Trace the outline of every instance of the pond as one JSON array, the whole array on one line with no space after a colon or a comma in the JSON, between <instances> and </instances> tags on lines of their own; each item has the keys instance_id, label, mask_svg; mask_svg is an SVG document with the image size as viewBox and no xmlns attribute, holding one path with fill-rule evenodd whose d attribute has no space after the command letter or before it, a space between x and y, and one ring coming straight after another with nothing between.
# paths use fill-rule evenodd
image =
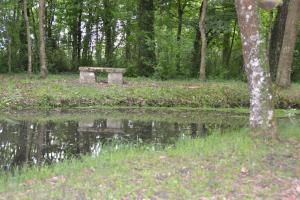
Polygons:
<instances>
[{"instance_id":1,"label":"pond","mask_svg":"<svg viewBox=\"0 0 300 200\"><path fill-rule=\"evenodd\" d=\"M129 109L103 109L99 110L57 110L44 112L32 111L23 111L7 114L0 115L0 169L9 170L17 166L21 166L25 164L32 165L50 164L58 162L83 155L91 155L96 156L101 152L101 148L105 145L115 144L116 142L127 143L141 143L158 145L162 146L174 144L181 136L186 136L204 138L211 134L216 129L222 132L235 129L237 130L246 127L248 123L248 116L244 114L195 111L179 110L181 111L165 110Z\"/></svg>"}]
</instances>

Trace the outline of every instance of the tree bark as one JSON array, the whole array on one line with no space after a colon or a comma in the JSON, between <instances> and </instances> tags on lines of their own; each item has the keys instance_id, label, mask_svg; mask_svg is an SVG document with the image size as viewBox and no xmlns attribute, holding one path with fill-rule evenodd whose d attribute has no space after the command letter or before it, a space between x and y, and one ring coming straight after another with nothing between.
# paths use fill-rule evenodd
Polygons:
<instances>
[{"instance_id":1,"label":"tree bark","mask_svg":"<svg viewBox=\"0 0 300 200\"><path fill-rule=\"evenodd\" d=\"M9 38L8 43L8 72L11 73L12 71L12 43L11 38Z\"/></svg>"},{"instance_id":2,"label":"tree bark","mask_svg":"<svg viewBox=\"0 0 300 200\"><path fill-rule=\"evenodd\" d=\"M223 50L222 54L223 58L222 59L222 64L224 68L225 66L225 69L229 67L228 65L230 64L228 63L229 59L230 49L231 45L230 47L231 42L230 37L231 39L231 33L229 32L225 33L224 32L223 39Z\"/></svg>"},{"instance_id":3,"label":"tree bark","mask_svg":"<svg viewBox=\"0 0 300 200\"><path fill-rule=\"evenodd\" d=\"M244 63L248 79L248 82L250 90L250 120L251 133L255 136L261 135L263 136L272 137L276 136L277 128L274 116L274 111L272 101L273 98L271 90L271 83L269 69L266 57L266 49L263 40L259 31L260 29L260 23L258 19L258 15L256 9L256 4L255 0L235 0L236 7L240 28L243 50Z\"/></svg>"},{"instance_id":4,"label":"tree bark","mask_svg":"<svg viewBox=\"0 0 300 200\"><path fill-rule=\"evenodd\" d=\"M152 75L154 73L154 69L156 61L155 52L155 48L153 44L154 39L155 35L154 30L154 23L155 19L154 12L155 10L154 5L154 1L152 0L139 0L138 3L138 24L139 30L138 37L139 41L138 46L138 67L137 65L138 73L139 75L148 77Z\"/></svg>"},{"instance_id":5,"label":"tree bark","mask_svg":"<svg viewBox=\"0 0 300 200\"><path fill-rule=\"evenodd\" d=\"M112 22L113 18L112 7L110 0L104 0L103 5L104 3L104 13L103 22L105 38L105 63L107 66L108 67L112 67L113 63L113 54L114 44L113 37Z\"/></svg>"},{"instance_id":6,"label":"tree bark","mask_svg":"<svg viewBox=\"0 0 300 200\"><path fill-rule=\"evenodd\" d=\"M82 60L81 64L85 66L89 66L93 64L92 54L91 50L92 32L94 19L93 17L92 10L93 9L89 8L88 21L87 19L86 26L86 33L83 40Z\"/></svg>"},{"instance_id":7,"label":"tree bark","mask_svg":"<svg viewBox=\"0 0 300 200\"><path fill-rule=\"evenodd\" d=\"M289 87L291 84L291 78L293 59L295 46L297 38L298 26L298 25L300 14L299 9L300 11L300 1L298 0L290 0L290 2L288 8L288 13L286 21L285 28L281 50L279 60L277 73L276 82L278 86L285 88Z\"/></svg>"},{"instance_id":8,"label":"tree bark","mask_svg":"<svg viewBox=\"0 0 300 200\"><path fill-rule=\"evenodd\" d=\"M47 76L48 71L47 73L46 59L45 42L45 0L39 0L39 32L40 50L40 74L41 78L46 78Z\"/></svg>"},{"instance_id":9,"label":"tree bark","mask_svg":"<svg viewBox=\"0 0 300 200\"><path fill-rule=\"evenodd\" d=\"M23 0L23 9L25 25L26 29L27 42L27 46L28 62L28 75L31 76L32 74L32 45L30 29L28 14L28 10L27 5L28 4L27 0Z\"/></svg>"},{"instance_id":10,"label":"tree bark","mask_svg":"<svg viewBox=\"0 0 300 200\"><path fill-rule=\"evenodd\" d=\"M207 0L203 0L202 5L201 15L199 23L199 28L201 35L201 53L200 70L200 79L201 81L205 81L206 79L206 54L207 42L205 28L205 20L207 8Z\"/></svg>"},{"instance_id":11,"label":"tree bark","mask_svg":"<svg viewBox=\"0 0 300 200\"><path fill-rule=\"evenodd\" d=\"M273 24L272 31L269 46L269 51L268 56L269 54L269 60L271 76L272 79L275 83L276 79L277 71L280 54L280 53L282 46L283 38L285 29L285 25L288 11L288 7L290 0L284 0L283 5L279 7L277 13L274 25Z\"/></svg>"},{"instance_id":12,"label":"tree bark","mask_svg":"<svg viewBox=\"0 0 300 200\"><path fill-rule=\"evenodd\" d=\"M181 58L180 51L181 43L180 45L181 39L182 29L183 19L184 9L185 5L182 6L181 0L177 0L177 12L178 16L177 33L177 41L178 51L176 57L177 61L176 62L176 69L177 73L180 73Z\"/></svg>"}]
</instances>

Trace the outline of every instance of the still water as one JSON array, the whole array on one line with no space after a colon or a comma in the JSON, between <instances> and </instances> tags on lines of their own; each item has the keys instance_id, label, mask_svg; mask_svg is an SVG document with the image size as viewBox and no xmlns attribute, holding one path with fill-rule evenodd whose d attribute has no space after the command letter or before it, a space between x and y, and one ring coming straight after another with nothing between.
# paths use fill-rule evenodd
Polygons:
<instances>
[{"instance_id":1,"label":"still water","mask_svg":"<svg viewBox=\"0 0 300 200\"><path fill-rule=\"evenodd\" d=\"M107 111L103 110L93 111L63 111L46 113L26 112L7 115L0 118L0 169L9 170L17 166L21 166L25 164L33 165L50 164L58 162L83 155L98 155L104 145L108 145L117 141L126 142L134 142L161 145L171 145L184 135L192 137L206 138L215 129L225 132L230 129L239 129L247 126L247 115L242 115L230 114L183 111L169 111L165 112L137 110L111 110Z\"/></svg>"}]
</instances>

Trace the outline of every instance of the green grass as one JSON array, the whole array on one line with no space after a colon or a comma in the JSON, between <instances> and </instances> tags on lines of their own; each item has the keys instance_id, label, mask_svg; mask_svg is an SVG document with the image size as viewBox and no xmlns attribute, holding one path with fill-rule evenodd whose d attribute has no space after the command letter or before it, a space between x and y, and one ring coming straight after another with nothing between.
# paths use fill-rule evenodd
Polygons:
<instances>
[{"instance_id":1,"label":"green grass","mask_svg":"<svg viewBox=\"0 0 300 200\"><path fill-rule=\"evenodd\" d=\"M98 107L105 106L144 107L178 107L201 108L247 108L249 105L249 98L247 84L243 82L233 81L209 81L203 84L197 80L180 80L162 81L137 78L138 79L126 78L125 86L109 86L106 84L100 83L93 85L80 85L78 79L78 75L51 75L45 80L41 80L36 77L30 79L21 73L16 75L0 75L1 86L0 89L0 109L19 109L42 108ZM282 90L274 88L275 94L275 104L277 108L300 107L300 84L294 84L289 90Z\"/></svg>"},{"instance_id":2,"label":"green grass","mask_svg":"<svg viewBox=\"0 0 300 200\"><path fill-rule=\"evenodd\" d=\"M80 160L71 160L51 166L47 166L36 168L24 168L16 171L14 175L10 174L2 175L0 181L0 199L194 199L209 198L222 199L226 198L237 199L281 199L292 196L299 197L298 188L300 184L300 126L295 126L287 128L283 127L280 131L281 141L266 141L259 139L252 139L247 130L232 132L224 134L216 132L205 139L190 139L184 137L174 145L163 149L148 145L124 144L118 144L117 150L115 145L103 147L103 151L99 157L85 157Z\"/></svg>"}]
</instances>

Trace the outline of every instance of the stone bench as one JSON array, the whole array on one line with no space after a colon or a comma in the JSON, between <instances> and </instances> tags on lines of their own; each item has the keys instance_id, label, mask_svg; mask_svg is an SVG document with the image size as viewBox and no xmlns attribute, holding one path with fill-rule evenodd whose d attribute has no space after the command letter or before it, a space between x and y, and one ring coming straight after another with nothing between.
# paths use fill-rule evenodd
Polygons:
<instances>
[{"instance_id":1,"label":"stone bench","mask_svg":"<svg viewBox=\"0 0 300 200\"><path fill-rule=\"evenodd\" d=\"M81 67L79 68L80 74L80 83L96 83L96 77L95 73L98 72L103 72L108 73L108 84L115 84L122 85L123 83L123 75L126 71L126 69L122 68L111 68L93 67Z\"/></svg>"}]
</instances>

